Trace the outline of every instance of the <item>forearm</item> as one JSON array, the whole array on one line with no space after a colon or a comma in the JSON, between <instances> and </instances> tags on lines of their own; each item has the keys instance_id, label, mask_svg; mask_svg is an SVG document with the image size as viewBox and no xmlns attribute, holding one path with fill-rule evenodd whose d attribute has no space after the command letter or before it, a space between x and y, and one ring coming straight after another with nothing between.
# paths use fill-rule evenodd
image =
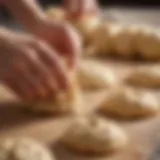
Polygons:
<instances>
[{"instance_id":1,"label":"forearm","mask_svg":"<svg viewBox=\"0 0 160 160\"><path fill-rule=\"evenodd\" d=\"M36 26L34 25L38 25L40 22L45 16L45 15L43 11L39 5L34 1L36 0L4 0L4 3L8 9L12 12L17 19L25 25L25 27L29 29L30 30Z\"/></svg>"}]
</instances>

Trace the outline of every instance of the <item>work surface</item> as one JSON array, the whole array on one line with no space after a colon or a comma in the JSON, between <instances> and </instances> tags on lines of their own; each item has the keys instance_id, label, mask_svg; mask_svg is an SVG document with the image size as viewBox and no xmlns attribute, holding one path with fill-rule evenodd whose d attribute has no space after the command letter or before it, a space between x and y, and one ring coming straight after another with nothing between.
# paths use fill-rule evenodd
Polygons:
<instances>
[{"instance_id":1,"label":"work surface","mask_svg":"<svg viewBox=\"0 0 160 160\"><path fill-rule=\"evenodd\" d=\"M79 159L84 160L85 158L75 156L65 151L62 147L58 145L58 139L62 136L64 132L69 126L72 121L72 117L59 117L53 116L55 117L50 117L39 115L32 113L24 111L21 107L10 105L1 105L0 110L0 138L7 136L27 136L35 138L43 142L48 144L51 148L55 150L59 160L64 160ZM148 159L160 140L160 119L159 114L157 117L141 120L134 120L130 121L124 120L118 123L126 130L130 140L128 146L124 150L124 151L119 153L113 157L107 157L103 159L118 160L146 160ZM84 95L84 105L80 106L89 112L93 112L105 97L107 91L103 91L93 92L86 92ZM110 67L115 69L118 74L122 69L125 73L126 64L117 62L107 62L95 61L95 63L104 63L108 69ZM2 100L6 99L9 103L8 97L7 96L0 99ZM99 158L96 159L99 160Z\"/></svg>"},{"instance_id":2,"label":"work surface","mask_svg":"<svg viewBox=\"0 0 160 160\"><path fill-rule=\"evenodd\" d=\"M65 151L62 147L58 145L58 140L70 124L73 118L67 117L48 117L40 115L36 115L32 113L26 112L21 108L11 105L5 105L0 105L0 138L3 138L5 136L27 136L35 138L49 145L54 150L56 155L59 160L80 160L78 159L84 160L90 158L78 157ZM128 145L124 151L112 157L101 158L97 158L97 160L101 159L110 160L148 160L160 141L160 117L159 116L143 120L125 121L119 122L124 128L127 132L129 136L130 140ZM87 93L85 95L85 102L83 107L88 109L88 111L95 109L98 104L104 99L105 95L105 91L101 91L103 92ZM125 20L125 16L127 13L127 11L119 12L121 11L116 9L115 11L110 12L115 18L120 21L127 21L127 16ZM132 18L139 21L140 17L138 13L131 11L134 13L128 12L128 13ZM116 68L123 68L123 65L119 64L111 64ZM147 16L145 20L150 19L151 22L153 19ZM5 99L9 102L8 98L5 97L0 100ZM156 16L159 14L157 12L153 14ZM157 160L160 159L160 157L157 156ZM156 24L158 24L156 19ZM155 158L151 160L156 160ZM1 92L4 93L4 91Z\"/></svg>"}]
</instances>

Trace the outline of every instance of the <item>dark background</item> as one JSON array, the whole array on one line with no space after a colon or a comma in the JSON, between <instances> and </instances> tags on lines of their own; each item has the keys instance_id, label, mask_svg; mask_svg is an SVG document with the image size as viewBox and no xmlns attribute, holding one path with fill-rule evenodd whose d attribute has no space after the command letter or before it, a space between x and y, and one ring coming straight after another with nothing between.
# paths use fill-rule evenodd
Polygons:
<instances>
[{"instance_id":1,"label":"dark background","mask_svg":"<svg viewBox=\"0 0 160 160\"><path fill-rule=\"evenodd\" d=\"M127 6L127 5L131 6L135 5L133 6L155 6L160 5L160 0L99 0L99 3L104 6L107 5L118 5ZM42 5L44 6L48 4L54 3L58 3L57 4L61 2L61 0L39 0Z\"/></svg>"},{"instance_id":2,"label":"dark background","mask_svg":"<svg viewBox=\"0 0 160 160\"><path fill-rule=\"evenodd\" d=\"M154 8L152 7L159 8L160 6L160 0L98 0L99 4L103 7L121 6L124 7L137 7L135 8L140 7L140 8L143 7L147 7L147 8L149 7ZM0 8L0 21L3 20L10 19L11 17L10 13L9 13L3 5L1 5ZM41 7L45 7L51 4L59 4L63 1L61 0L36 0L43 6Z\"/></svg>"}]
</instances>

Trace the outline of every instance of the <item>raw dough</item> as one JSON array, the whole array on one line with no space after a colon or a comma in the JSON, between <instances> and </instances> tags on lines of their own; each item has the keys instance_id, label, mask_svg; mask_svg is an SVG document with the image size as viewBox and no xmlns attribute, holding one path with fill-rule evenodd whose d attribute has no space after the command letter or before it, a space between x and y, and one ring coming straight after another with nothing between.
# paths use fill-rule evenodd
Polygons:
<instances>
[{"instance_id":1,"label":"raw dough","mask_svg":"<svg viewBox=\"0 0 160 160\"><path fill-rule=\"evenodd\" d=\"M156 114L159 110L160 105L158 97L156 94L150 91L147 91L129 88L122 87L110 91L106 97L106 100L102 103L101 108L102 113L110 114L118 117L125 118L139 117L148 116Z\"/></svg>"},{"instance_id":2,"label":"raw dough","mask_svg":"<svg viewBox=\"0 0 160 160\"><path fill-rule=\"evenodd\" d=\"M160 87L160 65L150 65L148 66L136 67L136 68L132 70L126 78L126 83L129 84L136 86L145 87L151 87L155 88Z\"/></svg>"},{"instance_id":3,"label":"raw dough","mask_svg":"<svg viewBox=\"0 0 160 160\"><path fill-rule=\"evenodd\" d=\"M53 20L58 20L62 21L65 20L65 13L63 9L57 6L50 6L45 10L45 14L46 13L48 17L55 19Z\"/></svg>"},{"instance_id":4,"label":"raw dough","mask_svg":"<svg viewBox=\"0 0 160 160\"><path fill-rule=\"evenodd\" d=\"M82 34L82 39L83 39L85 46L88 42L89 44L90 35L93 30L100 24L100 20L99 17L93 16L86 16L88 15L84 16L77 20L72 21L71 24L73 24L73 25L80 33L81 36Z\"/></svg>"},{"instance_id":5,"label":"raw dough","mask_svg":"<svg viewBox=\"0 0 160 160\"><path fill-rule=\"evenodd\" d=\"M132 26L122 25L118 25L118 24L114 26L113 25L110 29L110 33L112 38L113 49L116 54L123 58L132 58L136 51L135 50L135 34L137 33L135 28Z\"/></svg>"},{"instance_id":6,"label":"raw dough","mask_svg":"<svg viewBox=\"0 0 160 160\"><path fill-rule=\"evenodd\" d=\"M91 154L91 156L95 155L99 156L100 155L105 155L111 153L112 153L121 149L126 145L127 141L127 137L123 130L117 125L110 121L96 116L90 115L92 116L85 117L81 117L76 119L66 133L62 139L62 144L67 148L73 151L81 153L87 155Z\"/></svg>"},{"instance_id":7,"label":"raw dough","mask_svg":"<svg viewBox=\"0 0 160 160\"><path fill-rule=\"evenodd\" d=\"M140 29L139 34L138 33L136 41L137 51L142 55L140 56L144 59L151 60L159 60L160 58L160 32L155 28L144 26L143 25Z\"/></svg>"},{"instance_id":8,"label":"raw dough","mask_svg":"<svg viewBox=\"0 0 160 160\"><path fill-rule=\"evenodd\" d=\"M90 34L90 46L94 46L95 50L95 54L98 55L102 55L100 54L106 55L111 54L112 50L112 43L110 35L110 30L109 30L112 26L111 24L107 23L102 23L94 29Z\"/></svg>"},{"instance_id":9,"label":"raw dough","mask_svg":"<svg viewBox=\"0 0 160 160\"><path fill-rule=\"evenodd\" d=\"M62 114L64 113L79 114L80 109L79 111L81 104L82 106L82 97L81 90L77 81L76 72L76 70L73 71L75 72L68 72L68 76L70 80L70 86L67 90L63 91L60 92L55 94L51 100L45 101L38 101L30 103L26 105L25 106L29 109L33 111L35 111L49 114L62 113ZM65 63L67 63L66 61Z\"/></svg>"},{"instance_id":10,"label":"raw dough","mask_svg":"<svg viewBox=\"0 0 160 160\"><path fill-rule=\"evenodd\" d=\"M95 62L84 61L83 63L82 61L78 69L77 74L80 86L85 89L102 89L110 87L118 84L117 78L114 73L114 71L102 65Z\"/></svg>"},{"instance_id":11,"label":"raw dough","mask_svg":"<svg viewBox=\"0 0 160 160\"><path fill-rule=\"evenodd\" d=\"M0 160L53 160L55 159L49 150L44 146L40 144L34 140L29 138L6 138L0 142Z\"/></svg>"},{"instance_id":12,"label":"raw dough","mask_svg":"<svg viewBox=\"0 0 160 160\"><path fill-rule=\"evenodd\" d=\"M27 105L28 109L35 111L49 114L60 113L79 114L81 105L82 105L82 96L81 91L77 84L73 84L70 89L67 90L69 91L62 92L58 94L54 95L53 100L47 101L41 101L33 103L29 105Z\"/></svg>"}]
</instances>

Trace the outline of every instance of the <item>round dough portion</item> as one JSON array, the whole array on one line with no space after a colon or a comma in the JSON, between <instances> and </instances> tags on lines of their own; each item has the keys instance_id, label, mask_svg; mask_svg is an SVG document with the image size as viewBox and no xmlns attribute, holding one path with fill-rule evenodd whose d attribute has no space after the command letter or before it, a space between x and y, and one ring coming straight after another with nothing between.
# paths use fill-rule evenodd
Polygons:
<instances>
[{"instance_id":1,"label":"round dough portion","mask_svg":"<svg viewBox=\"0 0 160 160\"><path fill-rule=\"evenodd\" d=\"M95 49L97 53L96 55L99 55L104 54L102 55L107 55L111 54L112 50L112 43L110 35L109 29L111 26L111 24L109 23L101 23L100 25L91 32L90 37L90 45L95 47Z\"/></svg>"},{"instance_id":2,"label":"round dough portion","mask_svg":"<svg viewBox=\"0 0 160 160\"><path fill-rule=\"evenodd\" d=\"M62 144L67 148L73 151L85 154L98 155L105 155L111 153L112 153L121 149L127 144L127 137L123 130L117 125L110 121L96 116L91 115L93 116L91 117L81 117L76 119L73 124L66 133L62 139Z\"/></svg>"},{"instance_id":3,"label":"round dough portion","mask_svg":"<svg viewBox=\"0 0 160 160\"><path fill-rule=\"evenodd\" d=\"M78 68L77 75L78 80L80 85L83 89L102 89L110 87L118 84L117 78L113 70L110 69L100 64L92 62L82 62Z\"/></svg>"},{"instance_id":4,"label":"round dough portion","mask_svg":"<svg viewBox=\"0 0 160 160\"><path fill-rule=\"evenodd\" d=\"M93 30L100 24L100 20L99 17L95 16L86 16L88 15L84 16L77 20L71 21L71 25L72 23L73 25L80 33L80 36L81 34L85 45L89 43L90 35Z\"/></svg>"},{"instance_id":5,"label":"round dough portion","mask_svg":"<svg viewBox=\"0 0 160 160\"><path fill-rule=\"evenodd\" d=\"M118 26L114 26L110 29L111 37L112 37L112 41L114 48L114 52L118 55L123 58L132 58L134 55L136 51L135 48L135 36L137 33L136 29L132 26L116 25Z\"/></svg>"},{"instance_id":6,"label":"round dough portion","mask_svg":"<svg viewBox=\"0 0 160 160\"><path fill-rule=\"evenodd\" d=\"M158 65L150 66L150 65L148 66L138 67L131 71L127 77L126 76L126 80L125 80L127 84L130 84L134 86L144 87L148 87L155 88L160 87L160 66Z\"/></svg>"},{"instance_id":7,"label":"round dough portion","mask_svg":"<svg viewBox=\"0 0 160 160\"><path fill-rule=\"evenodd\" d=\"M64 10L60 7L56 6L49 6L45 11L45 12L47 16L54 19L54 20L58 20L62 21L66 19Z\"/></svg>"},{"instance_id":8,"label":"round dough portion","mask_svg":"<svg viewBox=\"0 0 160 160\"><path fill-rule=\"evenodd\" d=\"M78 114L80 111L80 107L82 104L82 96L80 88L77 86L72 86L68 91L59 93L58 92L55 96L54 94L53 100L47 101L37 101L34 103L27 105L28 109L32 110L32 111L44 113L49 114L59 114L63 113L72 114Z\"/></svg>"},{"instance_id":9,"label":"round dough portion","mask_svg":"<svg viewBox=\"0 0 160 160\"><path fill-rule=\"evenodd\" d=\"M142 27L141 28L136 40L137 51L141 54L141 57L147 60L159 60L160 58L160 34L159 34L157 29L156 28L152 28L144 26Z\"/></svg>"},{"instance_id":10,"label":"round dough portion","mask_svg":"<svg viewBox=\"0 0 160 160\"><path fill-rule=\"evenodd\" d=\"M29 138L7 138L0 142L0 160L53 160L55 159L49 150L44 146L40 144L34 140Z\"/></svg>"},{"instance_id":11,"label":"round dough portion","mask_svg":"<svg viewBox=\"0 0 160 160\"><path fill-rule=\"evenodd\" d=\"M48 100L43 101L43 100L32 102L26 105L23 106L27 107L27 108L32 111L39 112L46 114L79 114L80 110L80 106L82 105L82 98L81 89L80 89L76 75L76 74L75 70L74 72L68 72L68 76L70 81L70 85L68 89L63 91L58 92L55 94L53 96L50 100L46 101Z\"/></svg>"},{"instance_id":12,"label":"round dough portion","mask_svg":"<svg viewBox=\"0 0 160 160\"><path fill-rule=\"evenodd\" d=\"M147 91L129 88L118 88L109 92L107 96L106 95L106 99L101 106L101 109L102 113L106 113L107 114L116 116L122 118L142 117L146 116L150 116L156 114L159 110L160 103L159 102L158 96L154 93L150 91Z\"/></svg>"}]
</instances>

